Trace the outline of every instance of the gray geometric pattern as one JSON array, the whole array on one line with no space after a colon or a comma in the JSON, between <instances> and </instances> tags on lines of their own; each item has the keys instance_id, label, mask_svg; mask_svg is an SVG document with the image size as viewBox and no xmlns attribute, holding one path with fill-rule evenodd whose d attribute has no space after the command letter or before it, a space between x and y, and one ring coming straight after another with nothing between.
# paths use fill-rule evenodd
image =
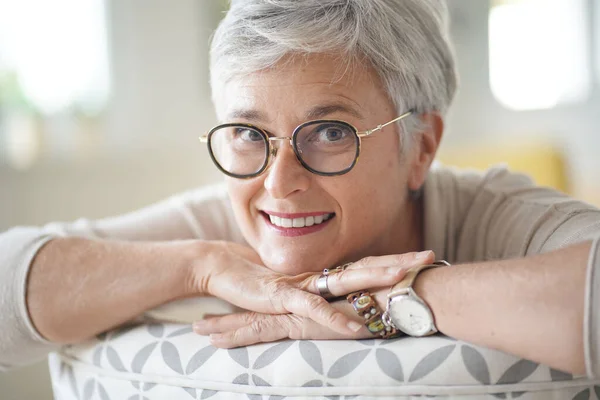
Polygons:
<instances>
[{"instance_id":1,"label":"gray geometric pattern","mask_svg":"<svg viewBox=\"0 0 600 400\"><path fill-rule=\"evenodd\" d=\"M66 346L49 361L56 364L52 376L56 399L100 400L121 399L206 399L210 398L283 399L301 395L305 398L364 399L375 397L375 390L383 390L388 396L405 394L447 398L443 393L428 393L426 388L448 387L457 398L474 399L533 399L560 398L577 400L600 399L600 384L496 351L479 347L439 335L423 338L400 338L391 340L301 341L288 340L227 350L215 348L209 344L208 338L194 334L190 326L178 324L151 323L123 328L100 336L95 340L85 344ZM482 388L478 393L472 388ZM461 388L469 389L461 394Z\"/></svg>"}]
</instances>

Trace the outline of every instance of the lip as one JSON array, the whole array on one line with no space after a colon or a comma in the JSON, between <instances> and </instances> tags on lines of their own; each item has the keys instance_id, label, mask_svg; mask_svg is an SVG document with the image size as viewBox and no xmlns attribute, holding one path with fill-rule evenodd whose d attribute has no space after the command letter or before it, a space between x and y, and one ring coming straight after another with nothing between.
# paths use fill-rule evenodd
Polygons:
<instances>
[{"instance_id":1,"label":"lip","mask_svg":"<svg viewBox=\"0 0 600 400\"><path fill-rule=\"evenodd\" d=\"M273 213L260 212L267 226L281 236L290 237L296 237L311 234L322 230L328 226L331 221L335 218L335 215L322 223L317 225L313 225L309 227L295 228L294 227L288 228L277 226L270 222L269 215L271 215L286 218L297 218L309 216L328 214L326 213L305 213L295 214Z\"/></svg>"},{"instance_id":2,"label":"lip","mask_svg":"<svg viewBox=\"0 0 600 400\"><path fill-rule=\"evenodd\" d=\"M333 214L335 213L325 211L319 212L296 213L284 213L269 211L262 210L262 213L269 215L276 216L281 218L285 218L289 219L305 217L314 216L318 216L328 214Z\"/></svg>"}]
</instances>

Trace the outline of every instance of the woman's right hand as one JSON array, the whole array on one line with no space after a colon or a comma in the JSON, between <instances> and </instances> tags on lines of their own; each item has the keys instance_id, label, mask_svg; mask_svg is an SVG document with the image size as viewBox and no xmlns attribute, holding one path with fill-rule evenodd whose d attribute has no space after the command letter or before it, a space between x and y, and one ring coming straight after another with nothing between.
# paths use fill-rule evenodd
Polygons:
<instances>
[{"instance_id":1,"label":"woman's right hand","mask_svg":"<svg viewBox=\"0 0 600 400\"><path fill-rule=\"evenodd\" d=\"M267 314L293 314L310 319L333 330L343 334L355 333L363 326L335 308L318 294L317 281L321 273L305 273L295 276L290 276L273 271L263 265L259 255L249 247L229 242L212 242L203 242L202 254L192 269L190 288L190 294L206 294L220 298L246 310ZM376 257L378 262L366 268L352 266L344 271L330 275L328 279L328 287L333 296L341 296L361 289L391 286L403 278L406 269L434 257L431 252ZM368 262L365 258L357 263Z\"/></svg>"}]
</instances>

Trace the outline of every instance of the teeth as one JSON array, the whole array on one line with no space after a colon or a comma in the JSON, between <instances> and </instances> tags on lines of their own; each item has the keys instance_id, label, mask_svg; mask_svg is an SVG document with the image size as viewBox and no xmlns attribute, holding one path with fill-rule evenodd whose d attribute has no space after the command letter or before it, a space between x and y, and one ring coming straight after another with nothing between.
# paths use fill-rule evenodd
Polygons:
<instances>
[{"instance_id":1,"label":"teeth","mask_svg":"<svg viewBox=\"0 0 600 400\"><path fill-rule=\"evenodd\" d=\"M325 214L318 216L313 216L296 218L292 219L277 217L269 214L270 222L274 225L286 228L290 228L292 227L297 228L313 226L313 225L320 224L329 219L334 215L332 214Z\"/></svg>"},{"instance_id":2,"label":"teeth","mask_svg":"<svg viewBox=\"0 0 600 400\"><path fill-rule=\"evenodd\" d=\"M296 228L304 227L305 225L305 218L301 217L302 218L294 218L293 221L293 227L298 227Z\"/></svg>"}]
</instances>

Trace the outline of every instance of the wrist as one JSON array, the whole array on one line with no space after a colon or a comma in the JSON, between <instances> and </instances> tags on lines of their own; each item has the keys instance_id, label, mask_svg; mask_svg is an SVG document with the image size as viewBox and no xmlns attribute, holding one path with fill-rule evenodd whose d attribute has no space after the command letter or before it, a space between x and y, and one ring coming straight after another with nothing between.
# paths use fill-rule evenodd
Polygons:
<instances>
[{"instance_id":1,"label":"wrist","mask_svg":"<svg viewBox=\"0 0 600 400\"><path fill-rule=\"evenodd\" d=\"M184 241L183 262L181 266L183 277L183 297L210 295L209 285L210 279L214 272L213 267L215 263L211 261L219 248L223 246L222 242L216 241L200 240Z\"/></svg>"},{"instance_id":2,"label":"wrist","mask_svg":"<svg viewBox=\"0 0 600 400\"><path fill-rule=\"evenodd\" d=\"M432 314L437 330L442 332L440 325L440 318L438 318L439 308L435 298L436 291L434 287L439 275L444 272L447 268L432 268L421 272L417 277L413 285L413 290L425 303L429 308Z\"/></svg>"}]
</instances>

